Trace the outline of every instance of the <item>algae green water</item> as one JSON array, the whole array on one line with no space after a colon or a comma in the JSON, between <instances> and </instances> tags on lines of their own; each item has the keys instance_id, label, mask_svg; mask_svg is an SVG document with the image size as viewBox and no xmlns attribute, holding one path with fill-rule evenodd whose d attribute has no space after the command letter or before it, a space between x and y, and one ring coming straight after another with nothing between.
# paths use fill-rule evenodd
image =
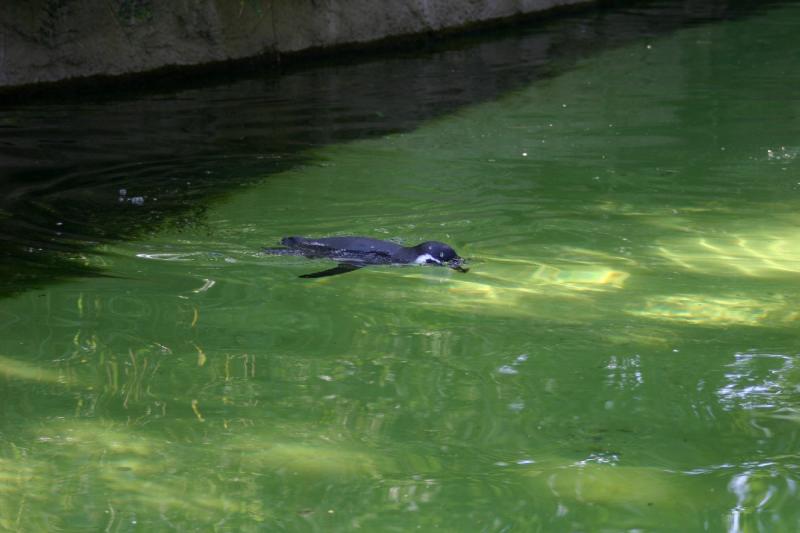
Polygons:
<instances>
[{"instance_id":1,"label":"algae green water","mask_svg":"<svg viewBox=\"0 0 800 533\"><path fill-rule=\"evenodd\" d=\"M562 69L472 105L459 106L410 126L369 136L346 135L279 153L253 142L221 154L205 153L183 169L181 159L115 166L113 187L94 198L131 213L145 212L158 198L137 198L137 178L191 181L190 172L235 175L242 182L207 201L188 223L160 223L127 239L100 239L67 259L94 276L58 275L59 283L38 282L0 300L0 528L23 531L428 531L796 531L800 526L798 499L800 406L800 231L800 69L800 5L787 3L743 17L646 35L578 58ZM333 266L331 262L259 255L285 235L329 235L361 234L410 244L433 239L450 243L471 262L468 274L430 267L377 267L313 281L296 276ZM355 118L380 131L380 97L372 113ZM247 132L250 118L244 110L230 119Z\"/></svg>"}]
</instances>

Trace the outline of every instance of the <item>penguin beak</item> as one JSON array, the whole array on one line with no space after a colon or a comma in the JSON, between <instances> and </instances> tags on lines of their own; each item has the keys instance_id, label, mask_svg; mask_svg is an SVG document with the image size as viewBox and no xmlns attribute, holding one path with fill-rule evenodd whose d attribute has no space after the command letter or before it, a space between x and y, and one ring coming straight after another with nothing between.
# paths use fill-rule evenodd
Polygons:
<instances>
[{"instance_id":1,"label":"penguin beak","mask_svg":"<svg viewBox=\"0 0 800 533\"><path fill-rule=\"evenodd\" d=\"M469 271L469 269L463 266L465 262L463 258L458 257L452 260L446 265L453 269L460 272L465 273Z\"/></svg>"}]
</instances>

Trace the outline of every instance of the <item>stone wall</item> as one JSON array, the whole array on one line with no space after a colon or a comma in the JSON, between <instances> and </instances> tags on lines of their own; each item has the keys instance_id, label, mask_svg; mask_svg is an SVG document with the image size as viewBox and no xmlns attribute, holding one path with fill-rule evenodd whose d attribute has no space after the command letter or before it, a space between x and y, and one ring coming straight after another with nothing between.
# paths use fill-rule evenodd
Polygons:
<instances>
[{"instance_id":1,"label":"stone wall","mask_svg":"<svg viewBox=\"0 0 800 533\"><path fill-rule=\"evenodd\" d=\"M345 45L359 45L395 37L451 30L486 22L534 13L568 5L590 3L595 0L191 0L167 2L156 0L5 0L0 7L0 89L93 76L110 76L139 73L172 66L189 66L264 56L276 58L281 54Z\"/></svg>"}]
</instances>

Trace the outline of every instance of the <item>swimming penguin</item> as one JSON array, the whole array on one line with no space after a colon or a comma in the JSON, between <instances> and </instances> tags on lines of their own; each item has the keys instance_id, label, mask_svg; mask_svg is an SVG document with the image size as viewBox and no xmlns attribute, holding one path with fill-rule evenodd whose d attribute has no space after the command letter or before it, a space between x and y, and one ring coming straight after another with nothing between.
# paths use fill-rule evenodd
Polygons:
<instances>
[{"instance_id":1,"label":"swimming penguin","mask_svg":"<svg viewBox=\"0 0 800 533\"><path fill-rule=\"evenodd\" d=\"M321 238L309 238L293 236L282 238L281 243L286 248L266 248L262 250L264 254L279 255L295 255L313 259L322 258L332 259L340 263L336 267L323 271L299 276L303 278L314 278L330 276L349 272L370 265L411 264L447 266L462 273L469 270L463 267L464 261L449 245L435 241L424 242L412 247L405 247L392 242L363 237L348 236Z\"/></svg>"}]
</instances>

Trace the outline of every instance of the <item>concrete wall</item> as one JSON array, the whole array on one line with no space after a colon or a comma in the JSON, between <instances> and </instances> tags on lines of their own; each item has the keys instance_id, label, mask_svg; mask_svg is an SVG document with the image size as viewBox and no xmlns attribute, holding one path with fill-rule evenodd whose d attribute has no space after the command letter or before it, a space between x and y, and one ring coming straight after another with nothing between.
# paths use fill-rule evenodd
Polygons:
<instances>
[{"instance_id":1,"label":"concrete wall","mask_svg":"<svg viewBox=\"0 0 800 533\"><path fill-rule=\"evenodd\" d=\"M484 22L528 14L573 4L591 3L595 0L178 0L166 2L162 0L3 0L0 4L0 88L59 81L96 75L117 75L139 73L170 66L185 66L262 56L267 57L319 48L367 43L387 38L453 29Z\"/></svg>"}]
</instances>

